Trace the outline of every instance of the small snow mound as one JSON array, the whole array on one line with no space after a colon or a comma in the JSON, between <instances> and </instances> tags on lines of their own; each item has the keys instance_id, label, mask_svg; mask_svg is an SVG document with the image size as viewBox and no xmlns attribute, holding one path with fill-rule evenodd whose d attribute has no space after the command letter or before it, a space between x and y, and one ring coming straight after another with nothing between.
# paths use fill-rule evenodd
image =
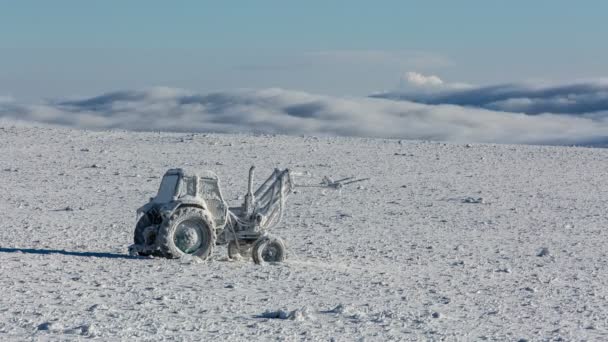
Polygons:
<instances>
[{"instance_id":1,"label":"small snow mound","mask_svg":"<svg viewBox=\"0 0 608 342\"><path fill-rule=\"evenodd\" d=\"M550 256L550 252L548 248L544 247L542 248L541 248L537 254L538 257Z\"/></svg>"},{"instance_id":2,"label":"small snow mound","mask_svg":"<svg viewBox=\"0 0 608 342\"><path fill-rule=\"evenodd\" d=\"M180 263L183 264L187 264L189 265L202 263L203 261L202 259L196 256L185 254L180 259Z\"/></svg>"},{"instance_id":3,"label":"small snow mound","mask_svg":"<svg viewBox=\"0 0 608 342\"><path fill-rule=\"evenodd\" d=\"M93 325L89 324L86 324L72 328L63 330L64 334L81 335L83 336L94 337L99 335L97 331Z\"/></svg>"},{"instance_id":4,"label":"small snow mound","mask_svg":"<svg viewBox=\"0 0 608 342\"><path fill-rule=\"evenodd\" d=\"M268 311L264 312L261 316L262 318L277 319L298 321L302 321L313 320L314 317L308 308L304 307L305 308L298 309L291 311L284 310L272 311Z\"/></svg>"},{"instance_id":5,"label":"small snow mound","mask_svg":"<svg viewBox=\"0 0 608 342\"><path fill-rule=\"evenodd\" d=\"M479 197L480 198L470 197L465 197L462 202L465 203L479 204L483 204L485 203L483 198Z\"/></svg>"},{"instance_id":6,"label":"small snow mound","mask_svg":"<svg viewBox=\"0 0 608 342\"><path fill-rule=\"evenodd\" d=\"M342 304L338 304L337 306L330 310L329 311L330 313L343 314L349 314L353 312L354 311L352 308L352 307Z\"/></svg>"},{"instance_id":7,"label":"small snow mound","mask_svg":"<svg viewBox=\"0 0 608 342\"><path fill-rule=\"evenodd\" d=\"M91 306L87 309L87 311L92 312L102 310L107 310L107 309L104 305L100 304L95 304Z\"/></svg>"},{"instance_id":8,"label":"small snow mound","mask_svg":"<svg viewBox=\"0 0 608 342\"><path fill-rule=\"evenodd\" d=\"M42 323L37 326L37 330L42 331L58 331L63 330L63 325L62 327L59 323L51 322L45 322L43 323Z\"/></svg>"},{"instance_id":9,"label":"small snow mound","mask_svg":"<svg viewBox=\"0 0 608 342\"><path fill-rule=\"evenodd\" d=\"M342 304L338 304L337 306L326 312L342 315L348 318L357 320L361 320L366 318L368 316L363 312L357 310L351 306Z\"/></svg>"},{"instance_id":10,"label":"small snow mound","mask_svg":"<svg viewBox=\"0 0 608 342\"><path fill-rule=\"evenodd\" d=\"M383 324L395 319L399 318L399 314L393 311L389 310L386 310L375 313L373 313L370 317L371 322Z\"/></svg>"},{"instance_id":11,"label":"small snow mound","mask_svg":"<svg viewBox=\"0 0 608 342\"><path fill-rule=\"evenodd\" d=\"M84 336L94 337L99 336L99 333L95 326L91 324L85 324L80 327L81 332L80 334Z\"/></svg>"}]
</instances>

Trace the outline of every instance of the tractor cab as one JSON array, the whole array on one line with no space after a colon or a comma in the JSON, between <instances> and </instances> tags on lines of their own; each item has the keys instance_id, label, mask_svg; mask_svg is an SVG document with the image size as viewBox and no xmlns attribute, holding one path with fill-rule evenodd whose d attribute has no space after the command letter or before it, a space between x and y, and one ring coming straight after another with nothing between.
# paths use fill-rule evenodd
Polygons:
<instances>
[{"instance_id":1,"label":"tractor cab","mask_svg":"<svg viewBox=\"0 0 608 342\"><path fill-rule=\"evenodd\" d=\"M210 171L196 172L189 172L183 169L170 169L165 174L162 179L159 189L155 197L153 197L148 205L156 207L161 211L168 211L172 212L179 207L184 206L188 206L199 207L209 212L214 219L215 227L220 228L224 227L226 223L228 207L223 198L220 188L219 180L216 174ZM165 213L169 215L172 213Z\"/></svg>"}]
</instances>

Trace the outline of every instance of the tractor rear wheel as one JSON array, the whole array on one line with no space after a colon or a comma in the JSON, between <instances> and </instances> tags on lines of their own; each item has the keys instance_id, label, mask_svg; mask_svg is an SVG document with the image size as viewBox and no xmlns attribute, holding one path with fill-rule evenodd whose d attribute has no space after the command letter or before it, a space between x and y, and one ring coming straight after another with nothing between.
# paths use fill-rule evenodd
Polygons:
<instances>
[{"instance_id":1,"label":"tractor rear wheel","mask_svg":"<svg viewBox=\"0 0 608 342\"><path fill-rule=\"evenodd\" d=\"M155 234L151 233L146 229L152 225L152 223L147 215L145 213L137 222L134 234L134 245L140 246L144 248L144 250L138 250L137 253L142 256L147 256L151 255L151 252L146 250L145 247L150 244L154 242L156 238Z\"/></svg>"},{"instance_id":2,"label":"tractor rear wheel","mask_svg":"<svg viewBox=\"0 0 608 342\"><path fill-rule=\"evenodd\" d=\"M253 261L257 264L261 264L265 262L281 262L285 260L286 256L286 249L284 241L278 237L267 236L263 237L256 242L253 247L252 252Z\"/></svg>"},{"instance_id":3,"label":"tractor rear wheel","mask_svg":"<svg viewBox=\"0 0 608 342\"><path fill-rule=\"evenodd\" d=\"M159 242L158 244L162 255L168 258L179 258L185 255L191 255L196 256L202 259L206 259L211 255L216 238L215 230L211 219L208 213L204 209L189 207L183 207L176 210L170 218L161 225L157 238Z\"/></svg>"}]
</instances>

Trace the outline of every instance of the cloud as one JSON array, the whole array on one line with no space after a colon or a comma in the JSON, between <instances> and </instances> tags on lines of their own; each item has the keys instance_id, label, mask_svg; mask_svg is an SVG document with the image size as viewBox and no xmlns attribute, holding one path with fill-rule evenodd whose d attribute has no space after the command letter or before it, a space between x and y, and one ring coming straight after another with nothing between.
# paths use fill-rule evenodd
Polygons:
<instances>
[{"instance_id":1,"label":"cloud","mask_svg":"<svg viewBox=\"0 0 608 342\"><path fill-rule=\"evenodd\" d=\"M561 85L546 85L510 84L463 88L454 87L438 89L432 92L406 92L402 91L376 94L372 97L379 98L410 101L430 105L453 105L499 111L536 115L546 113L573 115L587 115L600 112L608 111L608 80L597 80ZM419 77L424 80L424 76Z\"/></svg>"},{"instance_id":2,"label":"cloud","mask_svg":"<svg viewBox=\"0 0 608 342\"><path fill-rule=\"evenodd\" d=\"M534 116L452 105L432 105L375 98L333 97L279 89L247 90L201 94L173 88L154 88L150 89L114 92L91 98L51 102L33 105L20 103L14 100L0 102L0 119L33 121L81 128L100 129L155 130L189 132L243 132L318 135L332 135L472 142L518 143L539 144L606 144L608 140L608 112L587 116L544 114Z\"/></svg>"},{"instance_id":3,"label":"cloud","mask_svg":"<svg viewBox=\"0 0 608 342\"><path fill-rule=\"evenodd\" d=\"M441 86L445 83L437 76L432 75L430 76L426 76L422 74L415 72L407 72L403 78L407 83L413 86L420 87L436 87Z\"/></svg>"},{"instance_id":4,"label":"cloud","mask_svg":"<svg viewBox=\"0 0 608 342\"><path fill-rule=\"evenodd\" d=\"M418 97L420 97L424 94L433 94L439 91L457 90L461 90L473 88L472 85L464 83L458 83L446 82L436 75L427 75L417 72L410 71L403 74L399 83L399 90L395 92L374 94L371 96L380 98L385 97L391 99L401 99L400 95L405 95L405 96L414 94Z\"/></svg>"}]
</instances>

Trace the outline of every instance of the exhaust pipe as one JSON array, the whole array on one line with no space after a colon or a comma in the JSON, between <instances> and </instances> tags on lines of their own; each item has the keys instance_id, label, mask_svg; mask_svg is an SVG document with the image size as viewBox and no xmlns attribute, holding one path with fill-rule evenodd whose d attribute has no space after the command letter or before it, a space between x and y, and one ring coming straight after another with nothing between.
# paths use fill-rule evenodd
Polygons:
<instances>
[{"instance_id":1,"label":"exhaust pipe","mask_svg":"<svg viewBox=\"0 0 608 342\"><path fill-rule=\"evenodd\" d=\"M255 198L253 194L253 181L255 166L251 166L249 170L248 186L248 190L244 200L244 211L247 216L251 215L253 211L253 207L255 202Z\"/></svg>"}]
</instances>

